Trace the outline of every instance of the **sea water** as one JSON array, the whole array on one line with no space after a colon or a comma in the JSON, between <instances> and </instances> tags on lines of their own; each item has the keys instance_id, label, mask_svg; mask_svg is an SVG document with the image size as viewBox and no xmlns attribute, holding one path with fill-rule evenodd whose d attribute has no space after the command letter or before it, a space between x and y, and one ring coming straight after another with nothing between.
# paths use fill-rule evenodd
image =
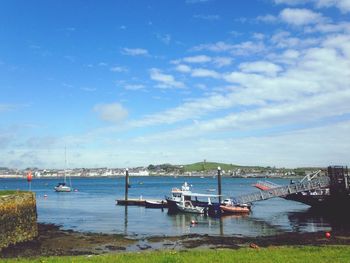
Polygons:
<instances>
[{"instance_id":1,"label":"sea water","mask_svg":"<svg viewBox=\"0 0 350 263\"><path fill-rule=\"evenodd\" d=\"M132 206L126 207L116 205L115 199L124 199L125 184L125 178L119 177L117 178L72 178L72 187L77 190L69 193L56 193L53 188L61 179L34 179L31 184L31 190L36 193L38 218L39 223L51 223L59 225L64 229L70 229L78 231L145 236L197 234L247 236L260 236L278 234L288 232L303 232L328 231L338 227L350 229L349 221L339 224L338 220L323 214L314 214L307 205L296 202L278 198L257 202L253 205L251 214L245 216L233 215L216 218L192 214L168 214L166 209L148 209L144 207ZM170 192L173 187L180 187L185 182L191 185L193 192L200 193L215 194L217 187L217 179L213 178L187 177L130 177L129 198L156 199L164 199ZM258 180L254 178L231 178L223 177L222 182L222 194L228 197L257 191L252 185ZM0 190L28 190L28 182L24 179L0 179ZM288 179L268 179L273 182L281 185L290 183ZM197 220L198 224L192 225L191 220Z\"/></svg>"}]
</instances>

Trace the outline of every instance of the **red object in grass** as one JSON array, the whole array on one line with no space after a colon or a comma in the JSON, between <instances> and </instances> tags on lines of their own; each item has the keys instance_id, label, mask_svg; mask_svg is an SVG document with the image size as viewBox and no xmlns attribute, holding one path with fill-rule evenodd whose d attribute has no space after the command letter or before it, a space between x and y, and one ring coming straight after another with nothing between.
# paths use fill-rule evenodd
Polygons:
<instances>
[{"instance_id":1,"label":"red object in grass","mask_svg":"<svg viewBox=\"0 0 350 263\"><path fill-rule=\"evenodd\" d=\"M331 237L331 233L330 232L326 232L325 235L325 237L329 239Z\"/></svg>"}]
</instances>

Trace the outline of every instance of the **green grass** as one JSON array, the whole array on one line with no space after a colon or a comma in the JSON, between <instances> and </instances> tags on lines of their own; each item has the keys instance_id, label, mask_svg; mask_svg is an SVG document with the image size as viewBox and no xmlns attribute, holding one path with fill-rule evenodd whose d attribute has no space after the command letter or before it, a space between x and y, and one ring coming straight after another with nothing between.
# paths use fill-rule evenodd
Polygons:
<instances>
[{"instance_id":1,"label":"green grass","mask_svg":"<svg viewBox=\"0 0 350 263\"><path fill-rule=\"evenodd\" d=\"M173 251L140 252L130 253L123 253L88 256L61 257L34 258L30 259L16 259L4 260L4 262L58 262L107 262L150 263L158 262L177 263L188 262L192 263L197 262L255 262L280 262L284 263L295 262L350 262L350 246L305 246L301 247L273 247L258 249L244 248L237 250L220 249L216 250L207 250Z\"/></svg>"},{"instance_id":2,"label":"green grass","mask_svg":"<svg viewBox=\"0 0 350 263\"><path fill-rule=\"evenodd\" d=\"M18 192L14 190L4 190L0 191L0 196L8 195L20 193L21 192Z\"/></svg>"}]
</instances>

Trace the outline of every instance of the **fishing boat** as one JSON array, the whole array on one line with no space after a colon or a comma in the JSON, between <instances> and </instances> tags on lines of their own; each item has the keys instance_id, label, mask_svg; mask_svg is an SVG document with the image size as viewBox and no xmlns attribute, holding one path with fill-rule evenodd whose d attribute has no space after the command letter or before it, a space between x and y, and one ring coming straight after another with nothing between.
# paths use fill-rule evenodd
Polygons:
<instances>
[{"instance_id":1,"label":"fishing boat","mask_svg":"<svg viewBox=\"0 0 350 263\"><path fill-rule=\"evenodd\" d=\"M192 192L189 184L185 182L183 186L179 189L180 188L173 188L171 191L171 197L166 196L166 199L170 213L177 212L186 212L183 210L192 210L185 208L185 202L190 202L194 208L195 207L204 208L205 213L207 211L209 215L216 215L222 213L218 202L214 203L213 204L212 199L217 199L221 196L213 194L206 194L196 193Z\"/></svg>"},{"instance_id":2,"label":"fishing boat","mask_svg":"<svg viewBox=\"0 0 350 263\"><path fill-rule=\"evenodd\" d=\"M182 212L189 213L201 214L205 214L206 212L206 208L204 207L194 206L191 201L187 201L180 202L176 204L178 209Z\"/></svg>"},{"instance_id":3,"label":"fishing boat","mask_svg":"<svg viewBox=\"0 0 350 263\"><path fill-rule=\"evenodd\" d=\"M165 200L145 200L145 207L148 208L166 208L167 206L167 201Z\"/></svg>"},{"instance_id":4,"label":"fishing boat","mask_svg":"<svg viewBox=\"0 0 350 263\"><path fill-rule=\"evenodd\" d=\"M189 198L188 195L192 193L190 186L186 181L181 187L182 188L172 188L171 192L171 196L165 196L169 209L175 211L177 210L177 205L175 205L183 200L183 196L183 195L187 195L187 197L184 197L185 200L190 200L190 196Z\"/></svg>"}]
</instances>

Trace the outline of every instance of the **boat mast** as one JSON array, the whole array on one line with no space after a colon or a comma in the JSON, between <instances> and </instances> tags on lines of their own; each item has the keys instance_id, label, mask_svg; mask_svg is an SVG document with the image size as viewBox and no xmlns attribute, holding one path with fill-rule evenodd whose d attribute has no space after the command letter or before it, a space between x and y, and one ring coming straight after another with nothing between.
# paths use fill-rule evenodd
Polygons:
<instances>
[{"instance_id":1,"label":"boat mast","mask_svg":"<svg viewBox=\"0 0 350 263\"><path fill-rule=\"evenodd\" d=\"M66 150L66 144L65 147L65 160L64 175L64 183L66 183L66 171L67 165Z\"/></svg>"}]
</instances>

